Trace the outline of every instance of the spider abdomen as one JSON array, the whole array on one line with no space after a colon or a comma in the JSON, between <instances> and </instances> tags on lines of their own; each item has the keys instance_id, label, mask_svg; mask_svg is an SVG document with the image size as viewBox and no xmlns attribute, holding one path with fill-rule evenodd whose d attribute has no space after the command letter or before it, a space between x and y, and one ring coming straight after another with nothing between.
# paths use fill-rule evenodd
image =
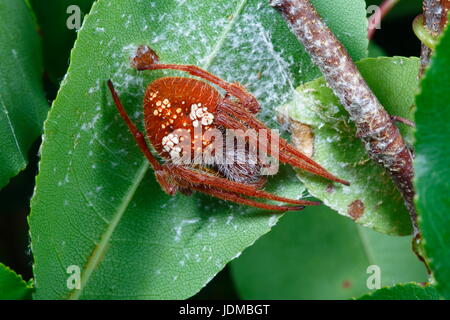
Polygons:
<instances>
[{"instance_id":1,"label":"spider abdomen","mask_svg":"<svg viewBox=\"0 0 450 320\"><path fill-rule=\"evenodd\" d=\"M218 91L207 83L195 79L179 77L164 77L156 80L149 84L146 91L144 99L144 111L145 125L148 137L151 143L159 154L166 159L170 159L176 156L181 156L182 148L182 140L186 138L186 134L188 134L191 142L191 149L201 139L200 143L205 147L208 143L203 140L203 134L195 134L195 132L205 132L214 126L214 119L217 106L222 99Z\"/></svg>"},{"instance_id":2,"label":"spider abdomen","mask_svg":"<svg viewBox=\"0 0 450 320\"><path fill-rule=\"evenodd\" d=\"M225 177L230 180L248 185L252 185L258 188L262 188L266 182L266 178L261 175L261 169L262 167L258 158L258 155L247 148L242 149L238 148L233 148L235 149L225 151L227 154L223 157L230 157L234 160L229 163L224 162L216 165L217 171L221 173Z\"/></svg>"}]
</instances>

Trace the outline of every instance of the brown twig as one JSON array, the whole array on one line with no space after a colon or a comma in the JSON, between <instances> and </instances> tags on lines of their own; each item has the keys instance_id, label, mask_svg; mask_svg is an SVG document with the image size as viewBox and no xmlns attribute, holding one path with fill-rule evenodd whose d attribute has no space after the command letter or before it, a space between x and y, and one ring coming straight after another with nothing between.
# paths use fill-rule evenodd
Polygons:
<instances>
[{"instance_id":1,"label":"brown twig","mask_svg":"<svg viewBox=\"0 0 450 320\"><path fill-rule=\"evenodd\" d=\"M395 122L402 123L412 128L415 128L416 126L414 122L412 121L399 116L392 116L391 114L391 119Z\"/></svg>"},{"instance_id":2,"label":"brown twig","mask_svg":"<svg viewBox=\"0 0 450 320\"><path fill-rule=\"evenodd\" d=\"M378 26L380 25L381 21L392 9L400 0L385 0L381 5L378 11L373 14L368 20L368 39L372 39L376 31Z\"/></svg>"},{"instance_id":3,"label":"brown twig","mask_svg":"<svg viewBox=\"0 0 450 320\"><path fill-rule=\"evenodd\" d=\"M320 69L332 89L354 121L357 128L357 135L364 143L367 152L372 159L386 168L392 176L393 180L403 196L412 221L414 236L418 236L417 217L413 201L414 195L412 180L413 176L412 156L405 143L398 129L376 97L372 92L356 67L346 50L320 17L311 3L307 0L269 0L271 5L281 13L293 32L302 43L314 62Z\"/></svg>"},{"instance_id":4,"label":"brown twig","mask_svg":"<svg viewBox=\"0 0 450 320\"><path fill-rule=\"evenodd\" d=\"M423 0L423 17L424 27L430 32L431 36L436 37L442 33L447 22L448 12L450 8L450 0ZM428 65L430 61L433 50L422 43L421 50L421 62L420 77L424 74L425 70Z\"/></svg>"}]
</instances>

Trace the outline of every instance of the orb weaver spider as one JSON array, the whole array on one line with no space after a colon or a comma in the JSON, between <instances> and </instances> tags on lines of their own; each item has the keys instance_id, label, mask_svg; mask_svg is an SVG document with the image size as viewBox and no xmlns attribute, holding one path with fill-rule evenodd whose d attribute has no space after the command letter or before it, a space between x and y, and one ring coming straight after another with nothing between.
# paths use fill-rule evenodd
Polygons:
<instances>
[{"instance_id":1,"label":"orb weaver spider","mask_svg":"<svg viewBox=\"0 0 450 320\"><path fill-rule=\"evenodd\" d=\"M212 139L196 133L200 127L205 133L215 129L222 133L229 129L245 131L252 128L255 132L270 132L267 143L259 146L266 147L277 140L279 147L278 152L267 152L272 156L278 157L280 162L302 169L311 173L345 185L350 183L334 176L325 169L277 135L255 117L260 108L257 99L238 83L229 83L194 65L185 65L153 63L136 68L140 70L153 70L170 69L183 71L207 81L224 90L227 94L223 97L216 88L204 81L185 77L162 77L148 84L144 98L144 122L148 140L159 156L166 161L161 164L151 152L145 138L128 116L110 79L108 85L117 109L155 173L156 178L162 189L169 195L174 195L179 191L187 196L196 191L224 200L272 211L280 212L302 210L304 206L321 204L319 202L284 198L262 190L266 179L261 173L264 165L258 160L238 163L209 165L188 163L180 164L173 160L175 156L180 156L181 152L200 145L206 148L212 144ZM254 153L246 143L241 155L254 159ZM275 205L257 201L256 199L266 199L292 205ZM179 145L184 137L192 140L182 149ZM233 146L231 150L232 158L240 157ZM182 130L187 133L187 137L177 134Z\"/></svg>"}]
</instances>

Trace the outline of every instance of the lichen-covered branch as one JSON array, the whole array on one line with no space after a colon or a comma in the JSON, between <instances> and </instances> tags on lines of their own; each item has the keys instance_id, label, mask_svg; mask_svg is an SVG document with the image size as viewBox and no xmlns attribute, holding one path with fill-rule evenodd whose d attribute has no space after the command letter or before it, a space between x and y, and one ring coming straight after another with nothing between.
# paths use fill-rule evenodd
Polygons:
<instances>
[{"instance_id":1,"label":"lichen-covered branch","mask_svg":"<svg viewBox=\"0 0 450 320\"><path fill-rule=\"evenodd\" d=\"M320 17L311 3L307 0L270 0L270 4L281 13L293 32L302 43L314 62L321 70L329 85L340 100L355 123L357 128L357 135L364 143L369 156L388 170L405 200L406 205L410 213L414 229L414 236L418 235L416 213L413 201L414 195L412 180L413 176L412 156L396 126L368 86L345 49Z\"/></svg>"},{"instance_id":2,"label":"lichen-covered branch","mask_svg":"<svg viewBox=\"0 0 450 320\"><path fill-rule=\"evenodd\" d=\"M450 8L450 0L423 0L423 22L424 26L429 33L431 37L436 37L440 35L444 29L447 22L448 12ZM421 52L421 66L420 75L422 76L424 72L430 61L433 50L424 43L422 43Z\"/></svg>"}]
</instances>

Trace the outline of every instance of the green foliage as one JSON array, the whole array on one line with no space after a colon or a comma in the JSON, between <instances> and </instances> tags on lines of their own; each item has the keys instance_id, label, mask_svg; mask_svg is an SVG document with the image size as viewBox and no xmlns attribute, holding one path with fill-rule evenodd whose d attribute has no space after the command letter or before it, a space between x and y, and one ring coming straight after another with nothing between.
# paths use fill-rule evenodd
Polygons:
<instances>
[{"instance_id":1,"label":"green foliage","mask_svg":"<svg viewBox=\"0 0 450 320\"><path fill-rule=\"evenodd\" d=\"M298 176L305 184L312 195L322 200L328 206L336 210L342 215L352 218L358 223L383 233L390 234L405 235L411 233L411 223L401 196L384 169L370 160L361 141L356 136L356 130L347 113L339 103L337 98L326 85L325 80L322 78L299 87L293 101L279 110L290 118L310 126L314 136L313 140L314 150L313 159L337 176L350 182L350 186L324 184L323 179L299 171ZM368 58L358 63L358 67L369 85L389 114L411 119L414 105L414 98L418 85L417 77L419 65L418 58L393 57L395 58ZM412 129L400 124L402 134L408 142L412 144Z\"/></svg>"},{"instance_id":2,"label":"green foliage","mask_svg":"<svg viewBox=\"0 0 450 320\"><path fill-rule=\"evenodd\" d=\"M371 273L366 269L373 264L380 267L382 285L413 281L426 281L426 269L411 251L411 237L395 237L381 234L357 225L348 219L340 216L325 206L308 208L303 214L291 214L284 216L271 232L261 238L251 247L245 250L239 258L232 262L232 274L240 296L244 299L345 299L359 296L367 292L367 280Z\"/></svg>"},{"instance_id":3,"label":"green foliage","mask_svg":"<svg viewBox=\"0 0 450 320\"><path fill-rule=\"evenodd\" d=\"M168 197L162 192L146 162L117 114L105 85L106 80L112 78L124 104L137 123L141 123L141 107L145 84L164 73L140 73L130 68L129 59L138 45L149 44L165 62L199 65L226 79L247 84L250 91L257 95L266 111L262 118L272 118L271 107L286 101L293 85L316 77L319 73L282 20L268 5L266 1L252 0L203 2L193 1L136 2L132 1L100 1L95 3L78 35L69 69L45 126L45 138L30 219L32 246L35 261L34 272L37 284L35 298L185 298L194 294L231 260L274 225L279 217L259 211L227 204L202 195ZM332 2L314 1L356 58L365 57L367 48L364 1L341 0ZM305 188L288 171L275 179L271 191L291 197L301 195ZM82 289L70 291L66 286L66 267L76 264L82 268L81 281ZM347 19L340 19L345 12Z\"/></svg>"},{"instance_id":4,"label":"green foliage","mask_svg":"<svg viewBox=\"0 0 450 320\"><path fill-rule=\"evenodd\" d=\"M410 283L406 284L400 284L392 287L384 288L378 290L372 293L362 296L357 300L439 300L439 296L436 289L432 286L424 286L414 283Z\"/></svg>"},{"instance_id":5,"label":"green foliage","mask_svg":"<svg viewBox=\"0 0 450 320\"><path fill-rule=\"evenodd\" d=\"M28 159L28 149L37 137L41 134L42 126L48 108L41 82L42 70L42 64L40 51L41 47L38 36L33 23L32 17L24 1L7 0L0 2L0 138L0 188L7 184L10 178L16 175L26 167Z\"/></svg>"},{"instance_id":6,"label":"green foliage","mask_svg":"<svg viewBox=\"0 0 450 320\"><path fill-rule=\"evenodd\" d=\"M45 68L52 80L56 83L60 82L67 70L69 63L69 55L76 37L76 30L67 28L67 20L72 21L71 16L74 12L68 10L69 6L75 5L80 8L80 19L82 20L85 14L89 12L90 7L95 0L29 0L32 7L36 15L38 24L39 24L43 40L44 58Z\"/></svg>"},{"instance_id":7,"label":"green foliage","mask_svg":"<svg viewBox=\"0 0 450 320\"><path fill-rule=\"evenodd\" d=\"M31 299L32 289L31 284L27 284L23 279L12 270L0 262L0 300L18 300Z\"/></svg>"},{"instance_id":8,"label":"green foliage","mask_svg":"<svg viewBox=\"0 0 450 320\"><path fill-rule=\"evenodd\" d=\"M450 133L450 93L448 87L450 80L450 34L447 30L436 50L434 57L424 79L421 84L421 91L416 100L417 110L415 117L417 127L415 149L416 147L415 171L416 175L415 184L417 195L417 207L419 214L419 225L422 232L424 246L430 267L436 280L439 293L446 299L450 298L450 199L450 186L449 182L450 174L449 160L450 156L450 146L448 140Z\"/></svg>"},{"instance_id":9,"label":"green foliage","mask_svg":"<svg viewBox=\"0 0 450 320\"><path fill-rule=\"evenodd\" d=\"M386 56L386 54L382 48L376 44L372 42L369 43L368 52L368 57L374 58L384 56Z\"/></svg>"}]
</instances>

